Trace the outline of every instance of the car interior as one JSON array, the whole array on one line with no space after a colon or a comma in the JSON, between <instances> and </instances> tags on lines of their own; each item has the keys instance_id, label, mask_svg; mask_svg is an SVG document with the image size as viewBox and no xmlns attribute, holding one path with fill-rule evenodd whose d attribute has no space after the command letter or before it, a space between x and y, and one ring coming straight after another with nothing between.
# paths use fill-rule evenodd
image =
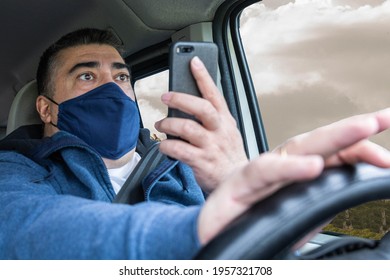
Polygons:
<instances>
[{"instance_id":1,"label":"car interior","mask_svg":"<svg viewBox=\"0 0 390 280\"><path fill-rule=\"evenodd\" d=\"M244 8L259 1L249 0L168 0L164 1L146 0L90 0L80 1L74 0L60 1L39 0L35 1L3 0L0 5L2 22L0 26L3 42L0 46L0 139L4 137L22 125L39 124L40 120L35 109L35 100L38 94L35 79L35 74L40 55L52 43L68 32L85 27L92 27L112 30L123 43L125 50L125 59L131 68L133 83L145 77L169 69L169 48L172 43L179 41L213 41L219 47L219 77L217 84L221 90L236 121L243 138L248 157L252 158L268 150L266 132L262 122L261 113L240 39L239 28L239 16ZM319 178L312 182L298 183L275 194L265 201L256 205L236 221L224 232L204 248L196 258L201 259L273 259L300 258L291 254L294 244L317 227L343 210L372 200L390 198L390 190L389 186L390 172L362 164L328 170ZM340 237L322 233L312 238L299 253L308 252ZM358 239L359 246L367 248L376 246Z\"/></svg>"}]
</instances>

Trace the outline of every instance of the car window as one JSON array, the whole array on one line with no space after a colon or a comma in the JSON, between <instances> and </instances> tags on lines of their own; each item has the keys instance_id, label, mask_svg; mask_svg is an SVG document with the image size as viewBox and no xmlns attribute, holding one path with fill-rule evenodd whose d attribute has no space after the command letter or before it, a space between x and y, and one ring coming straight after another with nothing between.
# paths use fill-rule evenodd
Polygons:
<instances>
[{"instance_id":1,"label":"car window","mask_svg":"<svg viewBox=\"0 0 390 280\"><path fill-rule=\"evenodd\" d=\"M166 135L157 131L154 127L154 123L159 120L167 116L167 106L161 102L160 98L163 93L168 91L168 70L149 76L135 81L134 89L140 111L143 124L144 127L150 129L152 137L160 139L166 139Z\"/></svg>"},{"instance_id":2,"label":"car window","mask_svg":"<svg viewBox=\"0 0 390 280\"><path fill-rule=\"evenodd\" d=\"M388 69L390 62L390 37L388 28L390 20L387 14L388 1L357 1L351 0L329 1L313 1L265 0L248 7L242 12L240 20L240 32L263 120L270 150L290 137L352 115L374 111L388 107L390 103ZM365 237L378 238L390 229L390 201L375 202L352 209L338 215L326 229ZM389 131L372 138L373 141L390 149Z\"/></svg>"}]
</instances>

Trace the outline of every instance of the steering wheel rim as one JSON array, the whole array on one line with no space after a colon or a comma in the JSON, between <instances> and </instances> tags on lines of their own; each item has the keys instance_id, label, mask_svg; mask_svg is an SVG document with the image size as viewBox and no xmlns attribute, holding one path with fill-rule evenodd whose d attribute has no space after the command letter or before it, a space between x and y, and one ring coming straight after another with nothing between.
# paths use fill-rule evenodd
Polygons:
<instances>
[{"instance_id":1,"label":"steering wheel rim","mask_svg":"<svg viewBox=\"0 0 390 280\"><path fill-rule=\"evenodd\" d=\"M282 189L266 199L256 204L233 222L220 234L205 246L201 250L194 259L281 259L293 245L311 231L337 214L352 207L371 201L390 198L390 169L384 169L365 164L358 164L353 166L349 165L327 169L315 180L306 182L294 183Z\"/></svg>"}]
</instances>

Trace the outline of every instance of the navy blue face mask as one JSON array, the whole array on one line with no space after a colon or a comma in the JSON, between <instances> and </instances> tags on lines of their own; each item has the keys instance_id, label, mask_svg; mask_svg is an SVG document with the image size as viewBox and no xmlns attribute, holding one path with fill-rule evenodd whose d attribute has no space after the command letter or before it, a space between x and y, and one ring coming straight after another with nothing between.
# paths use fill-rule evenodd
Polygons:
<instances>
[{"instance_id":1,"label":"navy blue face mask","mask_svg":"<svg viewBox=\"0 0 390 280\"><path fill-rule=\"evenodd\" d=\"M80 96L70 99L59 104L53 100L46 96L50 100L59 106L58 119L57 125L53 124L61 130L66 131L77 136L97 151L102 157L115 160L121 157L130 151L136 146L138 138L140 122L138 109L135 102L123 92L123 90L115 83L111 82L100 86Z\"/></svg>"}]
</instances>

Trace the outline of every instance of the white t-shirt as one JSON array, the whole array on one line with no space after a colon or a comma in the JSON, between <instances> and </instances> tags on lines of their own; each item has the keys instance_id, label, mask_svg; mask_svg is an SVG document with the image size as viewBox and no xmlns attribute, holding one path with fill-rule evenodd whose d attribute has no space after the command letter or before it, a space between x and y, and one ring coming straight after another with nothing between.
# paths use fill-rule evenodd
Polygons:
<instances>
[{"instance_id":1,"label":"white t-shirt","mask_svg":"<svg viewBox=\"0 0 390 280\"><path fill-rule=\"evenodd\" d=\"M139 154L135 151L133 158L128 163L121 167L117 168L108 169L109 176L113 187L116 194L118 193L129 176L141 158Z\"/></svg>"}]
</instances>

